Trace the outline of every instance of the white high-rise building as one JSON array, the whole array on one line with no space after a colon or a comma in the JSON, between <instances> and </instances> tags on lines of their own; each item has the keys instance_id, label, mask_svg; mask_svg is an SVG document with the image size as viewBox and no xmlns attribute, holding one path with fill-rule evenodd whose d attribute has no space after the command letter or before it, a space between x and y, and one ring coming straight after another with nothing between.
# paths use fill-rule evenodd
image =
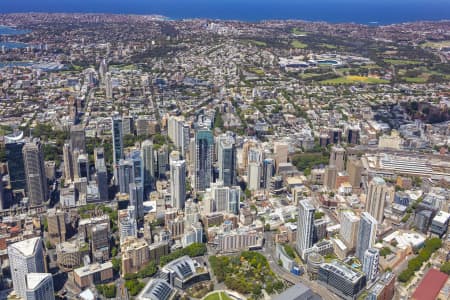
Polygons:
<instances>
[{"instance_id":1,"label":"white high-rise building","mask_svg":"<svg viewBox=\"0 0 450 300\"><path fill-rule=\"evenodd\" d=\"M108 71L105 76L105 93L106 99L111 100L113 96L113 91L111 75Z\"/></svg>"},{"instance_id":2,"label":"white high-rise building","mask_svg":"<svg viewBox=\"0 0 450 300\"><path fill-rule=\"evenodd\" d=\"M340 231L340 235L343 241L347 246L350 250L351 249L355 248L357 239L359 223L360 219L351 211L345 211L340 214L340 220L341 226Z\"/></svg>"},{"instance_id":3,"label":"white high-rise building","mask_svg":"<svg viewBox=\"0 0 450 300\"><path fill-rule=\"evenodd\" d=\"M389 198L390 189L387 185L385 181L380 177L374 177L369 184L366 203L366 211L370 213L379 223L382 223L384 214L385 201Z\"/></svg>"},{"instance_id":4,"label":"white high-rise building","mask_svg":"<svg viewBox=\"0 0 450 300\"><path fill-rule=\"evenodd\" d=\"M363 257L366 250L373 247L375 243L378 223L376 219L367 212L363 212L361 215L359 227L358 234L356 249L356 258L357 256L362 263Z\"/></svg>"},{"instance_id":5,"label":"white high-rise building","mask_svg":"<svg viewBox=\"0 0 450 300\"><path fill-rule=\"evenodd\" d=\"M379 261L380 253L379 255L379 250L375 248L370 248L365 251L362 263L362 270L366 275L367 281L373 282L377 277L378 273Z\"/></svg>"},{"instance_id":6,"label":"white high-rise building","mask_svg":"<svg viewBox=\"0 0 450 300\"><path fill-rule=\"evenodd\" d=\"M51 274L47 273L28 273L26 276L27 289L26 290L26 300L54 300L54 292L53 279Z\"/></svg>"},{"instance_id":7,"label":"white high-rise building","mask_svg":"<svg viewBox=\"0 0 450 300\"><path fill-rule=\"evenodd\" d=\"M190 130L189 126L184 122L184 118L179 116L170 116L168 120L168 136L173 142L176 148L180 150L184 158L187 149L188 150L190 139Z\"/></svg>"},{"instance_id":8,"label":"white high-rise building","mask_svg":"<svg viewBox=\"0 0 450 300\"><path fill-rule=\"evenodd\" d=\"M47 184L47 180L45 175L44 158L43 149L41 144L39 140L32 140L34 141L25 144L22 149L22 152L25 170L27 186L27 195L29 199L29 204L32 206L36 205L40 205L48 199Z\"/></svg>"},{"instance_id":9,"label":"white high-rise building","mask_svg":"<svg viewBox=\"0 0 450 300\"><path fill-rule=\"evenodd\" d=\"M313 205L309 200L306 199L299 202L299 211L297 227L297 240L296 242L297 246L297 250L304 259L304 250L305 250L313 246L314 228L314 217L315 209Z\"/></svg>"},{"instance_id":10,"label":"white high-rise building","mask_svg":"<svg viewBox=\"0 0 450 300\"><path fill-rule=\"evenodd\" d=\"M171 191L172 207L180 209L184 209L186 196L186 164L184 160L175 160L170 163L170 171L171 177L170 179Z\"/></svg>"},{"instance_id":11,"label":"white high-rise building","mask_svg":"<svg viewBox=\"0 0 450 300\"><path fill-rule=\"evenodd\" d=\"M26 277L27 273L44 273L45 269L43 244L40 237L33 238L14 243L8 247L8 255L14 290L19 297L26 299L27 286Z\"/></svg>"},{"instance_id":12,"label":"white high-rise building","mask_svg":"<svg viewBox=\"0 0 450 300\"><path fill-rule=\"evenodd\" d=\"M248 188L250 191L254 191L259 190L261 185L262 167L260 162L253 161L248 163L248 173L247 178L248 184Z\"/></svg>"}]
</instances>

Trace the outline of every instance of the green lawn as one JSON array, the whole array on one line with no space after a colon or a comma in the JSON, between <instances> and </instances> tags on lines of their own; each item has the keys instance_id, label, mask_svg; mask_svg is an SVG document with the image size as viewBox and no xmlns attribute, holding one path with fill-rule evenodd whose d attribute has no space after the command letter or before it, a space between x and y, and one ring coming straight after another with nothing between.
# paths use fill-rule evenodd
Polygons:
<instances>
[{"instance_id":1,"label":"green lawn","mask_svg":"<svg viewBox=\"0 0 450 300\"><path fill-rule=\"evenodd\" d=\"M329 44L323 43L319 44L318 46L329 49L336 49L337 47L337 46Z\"/></svg>"},{"instance_id":2,"label":"green lawn","mask_svg":"<svg viewBox=\"0 0 450 300\"><path fill-rule=\"evenodd\" d=\"M302 31L297 28L293 28L292 33L295 35L302 36L306 36L308 33L304 31Z\"/></svg>"},{"instance_id":3,"label":"green lawn","mask_svg":"<svg viewBox=\"0 0 450 300\"><path fill-rule=\"evenodd\" d=\"M303 49L308 47L308 45L297 40L293 40L291 43L291 46L297 49Z\"/></svg>"},{"instance_id":4,"label":"green lawn","mask_svg":"<svg viewBox=\"0 0 450 300\"><path fill-rule=\"evenodd\" d=\"M411 60L395 59L384 59L385 62L394 65L409 65L422 64L423 62L415 60Z\"/></svg>"},{"instance_id":5,"label":"green lawn","mask_svg":"<svg viewBox=\"0 0 450 300\"><path fill-rule=\"evenodd\" d=\"M411 83L425 83L427 82L427 78L421 77L405 77L403 78L406 82Z\"/></svg>"},{"instance_id":6,"label":"green lawn","mask_svg":"<svg viewBox=\"0 0 450 300\"><path fill-rule=\"evenodd\" d=\"M267 43L262 41L254 40L245 40L248 42L254 45L258 46L263 47L267 46Z\"/></svg>"},{"instance_id":7,"label":"green lawn","mask_svg":"<svg viewBox=\"0 0 450 300\"><path fill-rule=\"evenodd\" d=\"M326 80L320 81L321 84L328 84L332 85L337 84L350 84L359 83L376 84L380 84L389 83L389 81L387 80L377 78L373 77L355 76L353 76L349 75L351 76L347 76Z\"/></svg>"},{"instance_id":8,"label":"green lawn","mask_svg":"<svg viewBox=\"0 0 450 300\"><path fill-rule=\"evenodd\" d=\"M216 292L218 293L211 294L202 300L232 300L226 293L222 292Z\"/></svg>"}]
</instances>

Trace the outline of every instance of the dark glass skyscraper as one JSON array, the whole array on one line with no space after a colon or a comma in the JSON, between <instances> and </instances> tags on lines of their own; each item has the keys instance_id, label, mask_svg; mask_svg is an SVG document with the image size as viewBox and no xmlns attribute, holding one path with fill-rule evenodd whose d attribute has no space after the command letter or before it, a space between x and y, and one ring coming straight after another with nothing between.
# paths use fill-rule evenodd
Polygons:
<instances>
[{"instance_id":1,"label":"dark glass skyscraper","mask_svg":"<svg viewBox=\"0 0 450 300\"><path fill-rule=\"evenodd\" d=\"M195 136L195 169L195 180L194 182L196 191L203 191L210 187L213 177L212 169L213 157L214 139L213 135L211 131L207 129L197 129Z\"/></svg>"},{"instance_id":2,"label":"dark glass skyscraper","mask_svg":"<svg viewBox=\"0 0 450 300\"><path fill-rule=\"evenodd\" d=\"M114 179L116 186L118 183L118 165L119 161L123 158L123 144L122 123L122 119L118 116L116 116L112 118L112 133L113 153L114 175Z\"/></svg>"},{"instance_id":3,"label":"dark glass skyscraper","mask_svg":"<svg viewBox=\"0 0 450 300\"><path fill-rule=\"evenodd\" d=\"M220 136L217 143L218 151L218 159L219 179L223 181L223 186L230 186L235 185L236 181L236 152L235 141L233 135L225 134Z\"/></svg>"},{"instance_id":4,"label":"dark glass skyscraper","mask_svg":"<svg viewBox=\"0 0 450 300\"><path fill-rule=\"evenodd\" d=\"M5 137L6 142L5 146L6 154L8 165L8 169L10 180L12 190L26 190L26 177L23 157L22 153L22 149L25 143L24 143L23 139L18 139L11 138ZM19 137L17 134L13 137Z\"/></svg>"}]
</instances>

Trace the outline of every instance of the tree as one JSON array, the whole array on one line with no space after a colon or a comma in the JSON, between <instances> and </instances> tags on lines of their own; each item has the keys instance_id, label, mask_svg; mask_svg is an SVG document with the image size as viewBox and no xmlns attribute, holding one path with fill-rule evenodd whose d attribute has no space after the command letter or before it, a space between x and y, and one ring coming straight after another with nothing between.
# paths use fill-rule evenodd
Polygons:
<instances>
[{"instance_id":1,"label":"tree","mask_svg":"<svg viewBox=\"0 0 450 300\"><path fill-rule=\"evenodd\" d=\"M445 262L445 263L441 265L440 270L440 271L449 275L450 275L450 260L449 262Z\"/></svg>"},{"instance_id":2,"label":"tree","mask_svg":"<svg viewBox=\"0 0 450 300\"><path fill-rule=\"evenodd\" d=\"M121 259L119 258L113 257L111 263L112 261L113 269L116 273L120 273L121 269Z\"/></svg>"}]
</instances>

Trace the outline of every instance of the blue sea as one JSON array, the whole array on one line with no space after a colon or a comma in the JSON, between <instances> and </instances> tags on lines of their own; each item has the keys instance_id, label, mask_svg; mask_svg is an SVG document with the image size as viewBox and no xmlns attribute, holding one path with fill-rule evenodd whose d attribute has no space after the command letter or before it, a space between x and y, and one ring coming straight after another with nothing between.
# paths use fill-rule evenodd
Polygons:
<instances>
[{"instance_id":1,"label":"blue sea","mask_svg":"<svg viewBox=\"0 0 450 300\"><path fill-rule=\"evenodd\" d=\"M450 0L0 0L0 13L25 12L67 12L100 13L145 14L160 14L172 19L195 18L226 19L249 21L256 21L272 19L296 19L316 21L339 22L352 22L366 24L385 24L425 20L435 20L450 19Z\"/></svg>"}]
</instances>

